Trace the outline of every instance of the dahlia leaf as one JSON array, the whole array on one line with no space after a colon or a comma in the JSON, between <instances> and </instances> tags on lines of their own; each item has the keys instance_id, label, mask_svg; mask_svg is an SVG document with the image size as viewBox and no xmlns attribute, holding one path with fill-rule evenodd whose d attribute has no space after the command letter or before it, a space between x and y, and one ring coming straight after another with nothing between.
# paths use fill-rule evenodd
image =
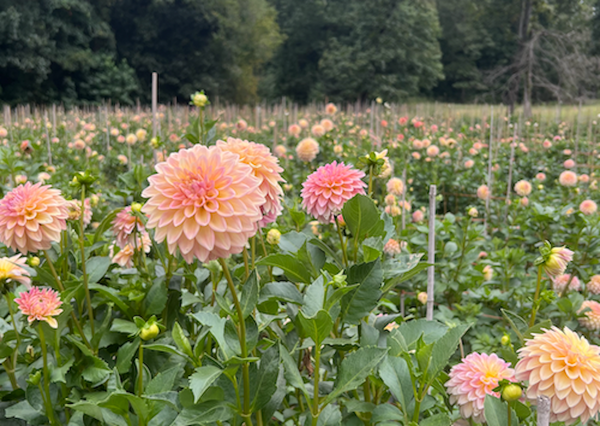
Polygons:
<instances>
[{"instance_id":1,"label":"dahlia leaf","mask_svg":"<svg viewBox=\"0 0 600 426\"><path fill-rule=\"evenodd\" d=\"M280 254L272 254L255 263L260 266L273 266L282 269L288 278L297 282L310 283L312 279L310 272L307 270L306 266L292 255Z\"/></svg>"},{"instance_id":2,"label":"dahlia leaf","mask_svg":"<svg viewBox=\"0 0 600 426\"><path fill-rule=\"evenodd\" d=\"M382 293L381 286L383 279L383 270L379 259L373 262L356 265L351 266L348 271L347 281L348 285L359 284L358 288L344 296L341 301L342 316L345 322L351 324L357 324L376 307Z\"/></svg>"},{"instance_id":3,"label":"dahlia leaf","mask_svg":"<svg viewBox=\"0 0 600 426\"><path fill-rule=\"evenodd\" d=\"M485 398L484 409L485 418L488 426L506 426L508 423L508 412L506 402L492 395L487 394ZM519 425L518 418L513 410L511 408L511 424L515 426Z\"/></svg>"},{"instance_id":4,"label":"dahlia leaf","mask_svg":"<svg viewBox=\"0 0 600 426\"><path fill-rule=\"evenodd\" d=\"M341 364L333 391L323 400L323 405L327 405L341 394L345 392L356 388L362 384L369 375L373 369L377 367L389 350L375 347L364 347L346 356Z\"/></svg>"},{"instance_id":5,"label":"dahlia leaf","mask_svg":"<svg viewBox=\"0 0 600 426\"><path fill-rule=\"evenodd\" d=\"M252 312L257 304L259 291L259 285L258 274L255 268L250 274L243 286L240 298L240 300L242 311L243 319L247 318Z\"/></svg>"},{"instance_id":6,"label":"dahlia leaf","mask_svg":"<svg viewBox=\"0 0 600 426\"><path fill-rule=\"evenodd\" d=\"M294 304L301 305L303 300L301 294L298 290L295 284L288 282L275 282L271 283L268 283L264 285L260 293L259 303L263 303L269 300L273 300L273 299Z\"/></svg>"},{"instance_id":7,"label":"dahlia leaf","mask_svg":"<svg viewBox=\"0 0 600 426\"><path fill-rule=\"evenodd\" d=\"M194 395L194 403L198 402L204 393L219 377L223 372L220 368L213 366L201 366L203 367L196 368L195 372L190 376L189 383L190 388Z\"/></svg>"},{"instance_id":8,"label":"dahlia leaf","mask_svg":"<svg viewBox=\"0 0 600 426\"><path fill-rule=\"evenodd\" d=\"M306 317L302 311L299 312L297 317L304 333L313 340L316 344L320 345L325 338L328 337L333 327L333 321L329 313L323 310L319 310L315 316L311 317Z\"/></svg>"},{"instance_id":9,"label":"dahlia leaf","mask_svg":"<svg viewBox=\"0 0 600 426\"><path fill-rule=\"evenodd\" d=\"M255 379L251 381L250 395L254 395L251 406L253 412L262 409L271 399L277 388L277 380L281 364L279 350L278 346L273 345L262 354L259 367Z\"/></svg>"}]
</instances>

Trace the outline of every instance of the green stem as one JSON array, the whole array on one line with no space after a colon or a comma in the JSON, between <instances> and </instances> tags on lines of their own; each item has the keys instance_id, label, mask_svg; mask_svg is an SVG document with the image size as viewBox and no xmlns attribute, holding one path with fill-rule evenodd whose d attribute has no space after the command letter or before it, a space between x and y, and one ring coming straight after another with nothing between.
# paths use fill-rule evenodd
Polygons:
<instances>
[{"instance_id":1,"label":"green stem","mask_svg":"<svg viewBox=\"0 0 600 426\"><path fill-rule=\"evenodd\" d=\"M15 388L16 381L16 377L14 375L14 369L17 364L18 351L21 341L14 315L14 310L13 312L12 306L11 299L8 293L6 293L5 296L7 303L8 308L12 323L16 338L16 346L13 352L12 356L12 360L10 364L12 367L10 374L7 370L12 386L13 384L13 389L18 388L18 384Z\"/></svg>"},{"instance_id":2,"label":"green stem","mask_svg":"<svg viewBox=\"0 0 600 426\"><path fill-rule=\"evenodd\" d=\"M80 230L79 241L81 253L82 261L82 275L85 293L86 300L90 322L91 331L92 335L95 335L95 328L93 310L92 306L91 297L88 285L88 278L86 268L86 264L84 236L84 222L85 200L85 186L82 186L81 197L81 211L79 219L79 224Z\"/></svg>"},{"instance_id":3,"label":"green stem","mask_svg":"<svg viewBox=\"0 0 600 426\"><path fill-rule=\"evenodd\" d=\"M256 236L253 236L251 240L251 269L253 270L255 269L256 245Z\"/></svg>"},{"instance_id":4,"label":"green stem","mask_svg":"<svg viewBox=\"0 0 600 426\"><path fill-rule=\"evenodd\" d=\"M53 276L56 281L61 292L64 292L65 290L60 279L57 274L52 261L47 251L43 250L44 254ZM77 328L82 339L88 348L94 352L92 347L84 333L80 323L77 317L73 311L71 311L71 319L75 324Z\"/></svg>"},{"instance_id":5,"label":"green stem","mask_svg":"<svg viewBox=\"0 0 600 426\"><path fill-rule=\"evenodd\" d=\"M47 357L47 348L44 334L41 322L38 325L38 329L40 344L42 348L43 364L43 379L44 381L43 386L45 393L46 404L46 408L47 414L51 424L55 424L54 411L52 407L50 394L49 387L50 382L49 379L49 373Z\"/></svg>"},{"instance_id":6,"label":"green stem","mask_svg":"<svg viewBox=\"0 0 600 426\"><path fill-rule=\"evenodd\" d=\"M510 402L508 402L507 405L508 409L507 426L511 426L512 425L512 421L511 410Z\"/></svg>"},{"instance_id":7,"label":"green stem","mask_svg":"<svg viewBox=\"0 0 600 426\"><path fill-rule=\"evenodd\" d=\"M139 369L138 376L138 396L142 397L143 389L143 344L144 343L140 342L138 356Z\"/></svg>"},{"instance_id":8,"label":"green stem","mask_svg":"<svg viewBox=\"0 0 600 426\"><path fill-rule=\"evenodd\" d=\"M348 261L347 257L346 248L341 230L337 219L335 219L335 222L338 235L340 240L343 258L344 267L348 268Z\"/></svg>"},{"instance_id":9,"label":"green stem","mask_svg":"<svg viewBox=\"0 0 600 426\"><path fill-rule=\"evenodd\" d=\"M224 259L220 258L219 261L221 265L230 291L232 295L233 302L237 312L239 325L238 332L238 336L240 344L242 360L248 358L248 353L246 343L246 332L245 323L242 310L230 272ZM252 426L253 424L250 409L250 387L249 364L246 360L242 364L242 374L244 394L243 409L242 416L245 420L247 426ZM254 249L253 251L253 264L254 262ZM253 240L253 247L254 245L254 238Z\"/></svg>"},{"instance_id":10,"label":"green stem","mask_svg":"<svg viewBox=\"0 0 600 426\"><path fill-rule=\"evenodd\" d=\"M263 251L264 256L266 257L269 255L268 254L264 240L264 235L263 237L262 229L259 229L259 232L260 240ZM273 283L274 279L274 278L272 274L272 267L270 266L268 266L268 271L270 279Z\"/></svg>"},{"instance_id":11,"label":"green stem","mask_svg":"<svg viewBox=\"0 0 600 426\"><path fill-rule=\"evenodd\" d=\"M535 323L536 316L539 305L539 300L538 302L540 291L541 291L542 275L542 265L539 265L538 267L537 282L536 289L533 302L531 318L530 320L529 327L532 327Z\"/></svg>"},{"instance_id":12,"label":"green stem","mask_svg":"<svg viewBox=\"0 0 600 426\"><path fill-rule=\"evenodd\" d=\"M373 166L370 166L369 169L369 179L368 188L368 192L369 198L372 194L372 188L373 170Z\"/></svg>"},{"instance_id":13,"label":"green stem","mask_svg":"<svg viewBox=\"0 0 600 426\"><path fill-rule=\"evenodd\" d=\"M312 418L312 426L316 426L318 422L319 414L319 392L320 370L320 363L321 349L318 343L315 347L315 358L314 381L313 401Z\"/></svg>"},{"instance_id":14,"label":"green stem","mask_svg":"<svg viewBox=\"0 0 600 426\"><path fill-rule=\"evenodd\" d=\"M10 358L6 358L4 362L2 364L8 376L11 383L12 389L15 390L19 388L16 378L15 373L15 371Z\"/></svg>"},{"instance_id":15,"label":"green stem","mask_svg":"<svg viewBox=\"0 0 600 426\"><path fill-rule=\"evenodd\" d=\"M246 248L244 247L243 251L242 251L244 263L245 271L245 279L247 280L249 276L249 265L248 254Z\"/></svg>"}]
</instances>

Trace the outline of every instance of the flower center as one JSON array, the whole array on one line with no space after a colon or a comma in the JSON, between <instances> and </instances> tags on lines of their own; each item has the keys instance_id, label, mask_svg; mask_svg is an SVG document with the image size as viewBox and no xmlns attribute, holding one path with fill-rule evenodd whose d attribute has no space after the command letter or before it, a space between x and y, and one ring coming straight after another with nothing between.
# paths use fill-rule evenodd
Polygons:
<instances>
[{"instance_id":1,"label":"flower center","mask_svg":"<svg viewBox=\"0 0 600 426\"><path fill-rule=\"evenodd\" d=\"M206 180L201 177L195 176L182 185L181 189L183 194L190 204L193 204L197 207L203 207L208 202L218 197L219 192L215 187L215 182L211 180Z\"/></svg>"}]
</instances>

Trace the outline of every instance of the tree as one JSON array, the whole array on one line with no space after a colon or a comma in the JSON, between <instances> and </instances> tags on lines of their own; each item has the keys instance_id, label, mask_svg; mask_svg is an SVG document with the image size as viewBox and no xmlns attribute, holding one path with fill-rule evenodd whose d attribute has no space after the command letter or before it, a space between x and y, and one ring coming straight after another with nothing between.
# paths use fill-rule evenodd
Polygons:
<instances>
[{"instance_id":1,"label":"tree","mask_svg":"<svg viewBox=\"0 0 600 426\"><path fill-rule=\"evenodd\" d=\"M11 0L2 0L0 4L0 38L0 74L0 99L10 103L27 102L100 102L103 98L125 103L132 101L131 95L136 89L132 71L126 61L116 62L113 48L114 42L110 28L97 14L90 2L77 0L22 2ZM110 81L100 76L110 76Z\"/></svg>"},{"instance_id":2,"label":"tree","mask_svg":"<svg viewBox=\"0 0 600 426\"><path fill-rule=\"evenodd\" d=\"M152 71L160 74L160 97L188 99L190 94L201 88L212 94L237 102L247 102L256 95L257 73L261 65L270 55L279 41L279 34L275 19L275 11L263 0L216 0L199 2L194 0L116 0L111 9L111 24L114 29L119 56L128 60L145 90L144 99L148 99Z\"/></svg>"}]
</instances>

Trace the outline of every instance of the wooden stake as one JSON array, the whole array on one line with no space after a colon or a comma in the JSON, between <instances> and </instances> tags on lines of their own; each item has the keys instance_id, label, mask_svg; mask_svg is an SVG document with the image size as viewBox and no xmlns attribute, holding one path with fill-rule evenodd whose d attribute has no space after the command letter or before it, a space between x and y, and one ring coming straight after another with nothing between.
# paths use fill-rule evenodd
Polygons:
<instances>
[{"instance_id":1,"label":"wooden stake","mask_svg":"<svg viewBox=\"0 0 600 426\"><path fill-rule=\"evenodd\" d=\"M401 226L401 230L404 231L406 226L406 217L405 202L407 186L406 178L407 174L407 171L406 166L403 171L402 178L402 179L404 186L404 190L402 193L402 211Z\"/></svg>"},{"instance_id":2,"label":"wooden stake","mask_svg":"<svg viewBox=\"0 0 600 426\"><path fill-rule=\"evenodd\" d=\"M426 319L430 321L433 320L434 294L434 287L435 279L434 275L435 251L435 225L436 203L436 185L430 185L429 202L429 228L428 251L428 262L431 266L428 267L427 301L427 306Z\"/></svg>"},{"instance_id":3,"label":"wooden stake","mask_svg":"<svg viewBox=\"0 0 600 426\"><path fill-rule=\"evenodd\" d=\"M537 401L537 426L549 426L550 422L551 404L550 399L546 396L538 396Z\"/></svg>"},{"instance_id":4,"label":"wooden stake","mask_svg":"<svg viewBox=\"0 0 600 426\"><path fill-rule=\"evenodd\" d=\"M157 135L158 126L157 119L157 104L158 82L158 75L155 71L152 74L152 114L153 136L154 139Z\"/></svg>"},{"instance_id":5,"label":"wooden stake","mask_svg":"<svg viewBox=\"0 0 600 426\"><path fill-rule=\"evenodd\" d=\"M487 232L487 224L489 220L489 208L490 200L492 193L492 160L493 154L492 150L493 142L494 110L492 104L491 109L490 132L489 146L488 153L488 169L487 186L489 191L489 195L486 199L485 209L486 209L484 230Z\"/></svg>"},{"instance_id":6,"label":"wooden stake","mask_svg":"<svg viewBox=\"0 0 600 426\"><path fill-rule=\"evenodd\" d=\"M52 155L50 139L48 125L48 120L47 113L45 113L43 117L45 129L46 131L47 147L48 153L48 163L51 167L52 165Z\"/></svg>"},{"instance_id":7,"label":"wooden stake","mask_svg":"<svg viewBox=\"0 0 600 426\"><path fill-rule=\"evenodd\" d=\"M517 128L518 124L514 123L514 129L513 140L511 144L511 150L509 164L508 181L506 197L506 208L508 214L508 208L510 199L510 195L512 186L512 176L514 160L515 152L516 139L517 133Z\"/></svg>"}]
</instances>

